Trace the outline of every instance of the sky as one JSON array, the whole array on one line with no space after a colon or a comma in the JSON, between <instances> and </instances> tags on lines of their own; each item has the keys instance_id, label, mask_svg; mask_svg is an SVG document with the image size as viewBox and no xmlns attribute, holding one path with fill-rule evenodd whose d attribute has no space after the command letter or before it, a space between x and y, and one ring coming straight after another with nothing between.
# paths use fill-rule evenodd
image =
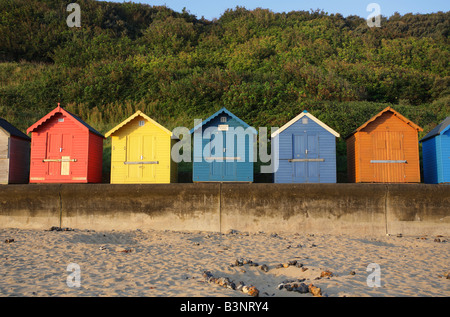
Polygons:
<instances>
[{"instance_id":1,"label":"sky","mask_svg":"<svg viewBox=\"0 0 450 317\"><path fill-rule=\"evenodd\" d=\"M268 0L166 0L131 0L131 2L153 5L164 5L180 13L183 8L198 18L204 17L209 20L220 17L226 9L233 8L237 6L245 7L249 10L259 8L269 9L275 12L306 11L320 9L328 13L339 13L344 16L355 15L366 18L372 13L372 10L367 11L367 6L371 3L375 3L379 4L381 11L381 15L387 17L392 16L396 11L403 15L407 13L419 13L423 14L441 11L445 12L450 10L450 1L448 0L357 0ZM108 0L111 2L129 2L130 0L125 1L121 0Z\"/></svg>"}]
</instances>

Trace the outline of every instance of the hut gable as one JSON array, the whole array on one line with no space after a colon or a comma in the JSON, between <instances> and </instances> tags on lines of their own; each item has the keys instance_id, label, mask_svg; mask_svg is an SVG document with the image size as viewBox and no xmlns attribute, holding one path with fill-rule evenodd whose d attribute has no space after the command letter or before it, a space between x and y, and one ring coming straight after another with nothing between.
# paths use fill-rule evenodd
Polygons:
<instances>
[{"instance_id":1,"label":"hut gable","mask_svg":"<svg viewBox=\"0 0 450 317\"><path fill-rule=\"evenodd\" d=\"M403 129L407 126L411 128L415 131L423 131L423 129L402 115L391 107L387 107L376 115L374 116L354 131L351 135L360 132L365 132L369 133L375 131L378 127L383 126L389 128L389 125L395 129Z\"/></svg>"}]
</instances>

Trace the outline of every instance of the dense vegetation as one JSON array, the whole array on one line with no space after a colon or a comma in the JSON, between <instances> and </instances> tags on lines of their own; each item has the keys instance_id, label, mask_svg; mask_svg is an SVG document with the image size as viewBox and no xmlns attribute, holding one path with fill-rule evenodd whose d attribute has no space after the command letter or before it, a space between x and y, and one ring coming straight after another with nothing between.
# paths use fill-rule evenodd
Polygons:
<instances>
[{"instance_id":1,"label":"dense vegetation","mask_svg":"<svg viewBox=\"0 0 450 317\"><path fill-rule=\"evenodd\" d=\"M71 1L49 0L1 0L0 5L0 115L24 130L61 102L64 107L80 116L103 133L139 109L170 129L179 126L193 127L193 118L205 118L224 106L247 122L257 127L281 126L305 109L345 136L381 110L390 105L424 128L423 135L450 114L449 64L450 56L449 35L450 13L392 15L382 18L381 28L369 28L364 19L354 16L345 17L320 11L276 13L263 9L248 10L241 7L228 10L218 19L213 21L198 18L187 11L175 12L167 8L131 3L113 3L88 0ZM66 24L66 5L75 1L81 6L81 28L69 28ZM345 144L342 138L338 143L340 181L345 179Z\"/></svg>"}]
</instances>

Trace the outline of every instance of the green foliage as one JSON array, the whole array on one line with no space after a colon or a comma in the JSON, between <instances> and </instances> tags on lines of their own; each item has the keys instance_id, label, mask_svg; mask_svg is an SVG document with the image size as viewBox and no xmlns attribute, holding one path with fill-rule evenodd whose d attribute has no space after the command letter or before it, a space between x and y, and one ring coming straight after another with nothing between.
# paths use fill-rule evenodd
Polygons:
<instances>
[{"instance_id":1,"label":"green foliage","mask_svg":"<svg viewBox=\"0 0 450 317\"><path fill-rule=\"evenodd\" d=\"M180 13L165 7L131 3L117 3L88 0L77 0L81 8L81 28L69 28L66 24L68 1L50 0L2 0L0 5L0 114L23 131L59 103L104 133L139 109L170 129L179 126L192 127L194 118L205 118L224 106L252 125L269 127L282 125L306 109L346 136L376 113L390 105L424 128L424 134L450 114L449 73L450 47L448 42L450 13L392 15L382 18L382 28L368 28L365 20L355 16L330 15L322 11L276 13L263 9L248 10L242 7L226 10L218 20L198 19L185 10ZM345 173L345 144L342 139L338 144L339 173Z\"/></svg>"}]
</instances>

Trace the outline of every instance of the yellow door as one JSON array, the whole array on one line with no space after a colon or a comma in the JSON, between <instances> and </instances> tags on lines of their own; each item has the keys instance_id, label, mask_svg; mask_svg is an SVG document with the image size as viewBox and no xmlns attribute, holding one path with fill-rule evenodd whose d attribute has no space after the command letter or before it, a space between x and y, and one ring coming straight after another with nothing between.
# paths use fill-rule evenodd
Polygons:
<instances>
[{"instance_id":1,"label":"yellow door","mask_svg":"<svg viewBox=\"0 0 450 317\"><path fill-rule=\"evenodd\" d=\"M145 135L147 136L143 136L142 143L143 141L143 177L145 181L150 182L154 182L156 178L156 174L157 168L159 162L156 161L156 137L149 135Z\"/></svg>"},{"instance_id":2,"label":"yellow door","mask_svg":"<svg viewBox=\"0 0 450 317\"><path fill-rule=\"evenodd\" d=\"M133 136L128 136L127 144L128 142L127 151L127 161L124 163L127 165L128 171L127 175L130 181L140 181L142 178L142 163L141 165L142 157L142 136L131 135Z\"/></svg>"},{"instance_id":3,"label":"yellow door","mask_svg":"<svg viewBox=\"0 0 450 317\"><path fill-rule=\"evenodd\" d=\"M149 135L136 135L132 136L128 136L127 159L126 164L128 168L128 180L131 182L141 183L146 182L153 182L156 177L156 172L158 163L155 159L156 137Z\"/></svg>"}]
</instances>

